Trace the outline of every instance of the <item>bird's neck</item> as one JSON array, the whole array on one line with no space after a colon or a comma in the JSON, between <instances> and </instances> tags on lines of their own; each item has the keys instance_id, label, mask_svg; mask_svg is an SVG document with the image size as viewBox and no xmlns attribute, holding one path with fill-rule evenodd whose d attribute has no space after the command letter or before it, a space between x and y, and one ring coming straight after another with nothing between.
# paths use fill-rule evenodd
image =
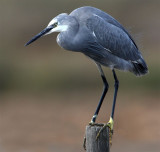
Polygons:
<instances>
[{"instance_id":1,"label":"bird's neck","mask_svg":"<svg viewBox=\"0 0 160 152\"><path fill-rule=\"evenodd\" d=\"M68 50L72 51L76 51L75 41L76 35L78 31L78 26L74 26L74 28L70 27L69 27L67 31L62 32L58 34L57 38L57 42L59 45L60 46L65 49Z\"/></svg>"}]
</instances>

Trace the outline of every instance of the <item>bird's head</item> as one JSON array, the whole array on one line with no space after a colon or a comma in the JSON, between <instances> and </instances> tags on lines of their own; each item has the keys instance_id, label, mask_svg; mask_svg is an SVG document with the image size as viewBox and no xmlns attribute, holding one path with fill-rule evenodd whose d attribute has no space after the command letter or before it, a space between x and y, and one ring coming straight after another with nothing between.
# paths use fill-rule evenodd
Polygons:
<instances>
[{"instance_id":1,"label":"bird's head","mask_svg":"<svg viewBox=\"0 0 160 152\"><path fill-rule=\"evenodd\" d=\"M44 35L50 34L54 32L62 32L67 31L68 27L69 27L68 20L69 19L65 19L69 17L68 14L64 13L60 14L51 20L45 29L43 30L35 36L29 41L24 45L26 46L30 44L36 40Z\"/></svg>"}]
</instances>

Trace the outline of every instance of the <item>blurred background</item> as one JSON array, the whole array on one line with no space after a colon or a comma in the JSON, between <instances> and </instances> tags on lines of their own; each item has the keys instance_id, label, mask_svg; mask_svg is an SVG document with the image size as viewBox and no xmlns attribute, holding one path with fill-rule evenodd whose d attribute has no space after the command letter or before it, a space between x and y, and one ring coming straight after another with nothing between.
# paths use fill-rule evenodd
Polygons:
<instances>
[{"instance_id":1,"label":"blurred background","mask_svg":"<svg viewBox=\"0 0 160 152\"><path fill-rule=\"evenodd\" d=\"M24 44L43 29L51 19L60 13L65 12L69 13L76 8L87 5L93 6L104 10L118 20L131 33L139 47L149 67L149 74L143 77L137 78L133 74L116 71L120 82L120 86L117 101L115 117L115 127L111 152L144 152L159 152L160 150L160 85L160 31L160 0L97 0L37 0L0 0L0 84L0 152L49 152L53 151L60 152L71 152L84 151L82 147L84 132L85 134L85 127L90 120L94 112L101 94L103 85L96 66L93 62L80 53L69 52L62 49L56 44L56 33L43 37L29 46L24 48ZM102 123L108 122L111 110L114 87L114 82L111 71L107 68L104 69L110 87L97 121Z\"/></svg>"}]
</instances>

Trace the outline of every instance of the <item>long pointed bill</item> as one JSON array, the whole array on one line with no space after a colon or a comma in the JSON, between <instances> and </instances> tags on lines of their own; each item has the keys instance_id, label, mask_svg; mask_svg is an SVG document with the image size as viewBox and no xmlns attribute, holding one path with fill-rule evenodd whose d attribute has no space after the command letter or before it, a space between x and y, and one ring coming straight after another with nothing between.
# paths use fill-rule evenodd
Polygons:
<instances>
[{"instance_id":1,"label":"long pointed bill","mask_svg":"<svg viewBox=\"0 0 160 152\"><path fill-rule=\"evenodd\" d=\"M24 45L26 46L37 40L37 39L41 37L47 33L54 28L52 27L46 27L45 29L35 36L29 41Z\"/></svg>"}]
</instances>

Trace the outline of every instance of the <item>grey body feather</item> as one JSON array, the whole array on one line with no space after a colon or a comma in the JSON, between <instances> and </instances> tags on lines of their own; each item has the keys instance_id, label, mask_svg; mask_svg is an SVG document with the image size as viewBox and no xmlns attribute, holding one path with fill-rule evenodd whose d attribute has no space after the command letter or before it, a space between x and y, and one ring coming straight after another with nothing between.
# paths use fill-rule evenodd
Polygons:
<instances>
[{"instance_id":1,"label":"grey body feather","mask_svg":"<svg viewBox=\"0 0 160 152\"><path fill-rule=\"evenodd\" d=\"M130 35L121 24L112 17L106 13L96 8L87 6L89 7L82 7L75 10L67 16L66 14L66 21L68 21L69 26L68 30L59 34L57 40L58 44L62 47L68 50L81 52L88 56L99 64L110 67L111 69L115 68L121 70L129 71L132 72L138 76L146 74L148 71L147 66L136 44ZM65 22L65 18L63 21Z\"/></svg>"},{"instance_id":2,"label":"grey body feather","mask_svg":"<svg viewBox=\"0 0 160 152\"><path fill-rule=\"evenodd\" d=\"M114 69L117 69L131 72L138 76L146 74L148 70L147 66L136 44L130 35L121 24L112 17L106 13L96 8L92 7L82 7L77 9L76 9L68 15L68 14L64 13L60 14L51 20L46 28L35 36L29 41L24 45L26 46L30 44L38 39L44 35L49 34L55 32L59 32L57 39L57 43L64 49L77 52L81 52L96 62L98 68L100 72L104 87L99 103L93 116L91 120L90 124L94 124L95 122L104 99L109 87L108 83L102 68L101 65L107 66L112 69L113 76L115 81L115 88L112 109L111 116L109 122L105 125L104 125L102 129L109 125L111 138L113 133L113 123L115 107L118 90L119 86L119 82Z\"/></svg>"}]
</instances>

